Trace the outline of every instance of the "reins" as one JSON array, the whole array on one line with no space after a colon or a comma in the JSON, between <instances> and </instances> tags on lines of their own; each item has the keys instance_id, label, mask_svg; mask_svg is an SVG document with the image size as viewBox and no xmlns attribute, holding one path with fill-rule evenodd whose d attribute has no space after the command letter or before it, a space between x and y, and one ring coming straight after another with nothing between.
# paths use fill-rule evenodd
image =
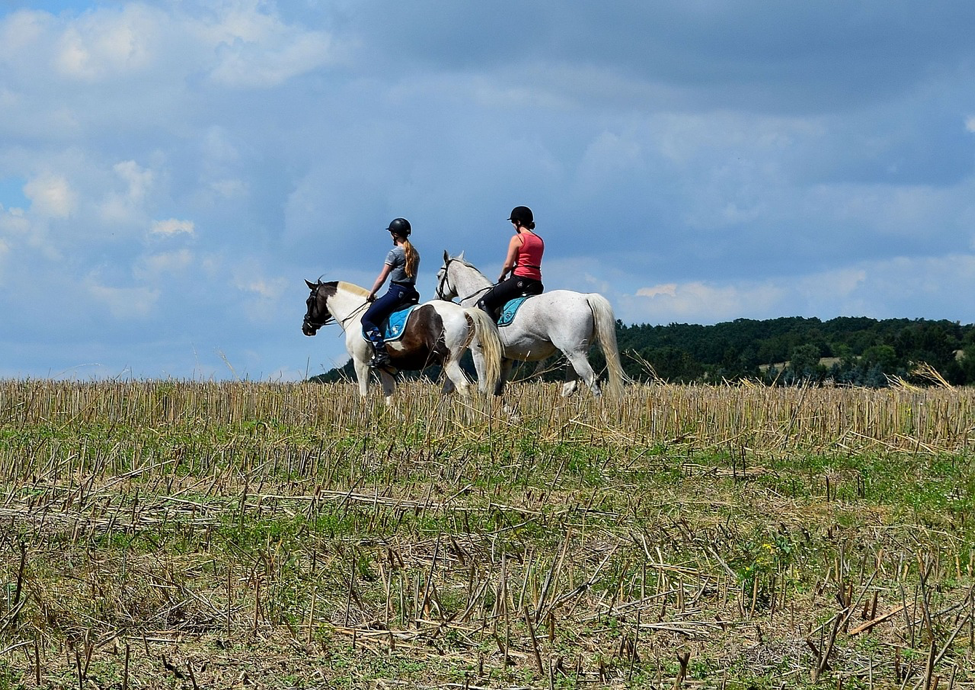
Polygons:
<instances>
[{"instance_id":1,"label":"reins","mask_svg":"<svg viewBox=\"0 0 975 690\"><path fill-rule=\"evenodd\" d=\"M337 319L330 313L323 321L319 322L310 320L306 314L303 322L317 329L324 327L333 322L338 323L344 332L347 322L356 317L358 313L367 308L370 303L367 301L353 310L349 315L342 319ZM313 293L313 297L318 300L318 288L316 287Z\"/></svg>"},{"instance_id":2,"label":"reins","mask_svg":"<svg viewBox=\"0 0 975 690\"><path fill-rule=\"evenodd\" d=\"M449 265L455 259L451 258L446 259L443 269L443 274L438 285L436 293L439 299L444 299L444 288L445 286L452 291L454 290L447 285L447 280L449 273Z\"/></svg>"},{"instance_id":3,"label":"reins","mask_svg":"<svg viewBox=\"0 0 975 690\"><path fill-rule=\"evenodd\" d=\"M450 263L458 259L451 257L447 259L443 268L443 275L437 289L437 294L440 299L444 299L444 287L447 287L450 291L456 292L455 288L451 288L447 283L447 279L449 274L449 267ZM462 298L457 296L458 302L462 303L493 288L495 286L490 284Z\"/></svg>"},{"instance_id":4,"label":"reins","mask_svg":"<svg viewBox=\"0 0 975 690\"><path fill-rule=\"evenodd\" d=\"M314 321L309 318L307 313L303 320L303 323L316 329L319 329L326 326L331 322L335 321L334 317L330 315L322 321Z\"/></svg>"},{"instance_id":5,"label":"reins","mask_svg":"<svg viewBox=\"0 0 975 690\"><path fill-rule=\"evenodd\" d=\"M355 309L346 317L340 321L336 320L340 324L342 329L345 330L346 323L357 315L361 311L367 308L370 303L367 301Z\"/></svg>"},{"instance_id":6,"label":"reins","mask_svg":"<svg viewBox=\"0 0 975 690\"><path fill-rule=\"evenodd\" d=\"M492 285L488 285L474 292L463 298L458 298L461 303L465 301L490 290L496 286Z\"/></svg>"}]
</instances>

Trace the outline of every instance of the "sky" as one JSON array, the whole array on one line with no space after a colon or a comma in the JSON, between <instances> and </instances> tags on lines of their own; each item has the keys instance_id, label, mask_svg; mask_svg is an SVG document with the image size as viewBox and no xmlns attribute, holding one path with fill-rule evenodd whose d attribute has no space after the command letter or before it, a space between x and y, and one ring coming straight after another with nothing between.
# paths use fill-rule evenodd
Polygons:
<instances>
[{"instance_id":1,"label":"sky","mask_svg":"<svg viewBox=\"0 0 975 690\"><path fill-rule=\"evenodd\" d=\"M975 322L975 7L969 0L771 3L766 0L621 0L614 2L411 0L219 0L22 2L0 0L0 378L295 381L347 362L341 330L332 324L312 339L301 334L308 280L345 280L370 288L390 247L389 220L409 218L421 260L418 290L431 300L444 251L464 256L493 278L500 270L512 229L506 219L513 206L529 205L545 243L544 286L605 294L624 324L716 323L742 318L867 316Z\"/></svg>"}]
</instances>

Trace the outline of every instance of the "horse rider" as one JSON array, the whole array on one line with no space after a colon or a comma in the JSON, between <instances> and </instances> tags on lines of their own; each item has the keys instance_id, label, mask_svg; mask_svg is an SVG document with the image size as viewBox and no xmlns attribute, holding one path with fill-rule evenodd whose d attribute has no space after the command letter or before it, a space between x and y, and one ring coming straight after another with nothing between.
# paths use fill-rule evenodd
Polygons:
<instances>
[{"instance_id":1,"label":"horse rider","mask_svg":"<svg viewBox=\"0 0 975 690\"><path fill-rule=\"evenodd\" d=\"M361 318L363 331L373 347L374 355L368 366L375 368L389 365L390 361L380 324L393 312L409 304L419 302L419 295L415 287L415 283L420 256L409 240L412 225L404 218L395 218L389 224L387 229L392 235L393 248L388 252L383 266L367 298L371 304ZM389 277L390 285L386 293L377 299L375 295Z\"/></svg>"},{"instance_id":2,"label":"horse rider","mask_svg":"<svg viewBox=\"0 0 975 690\"><path fill-rule=\"evenodd\" d=\"M497 321L500 309L509 301L524 295L537 295L542 293L544 288L541 273L541 262L544 250L544 241L534 231L535 225L531 209L525 206L517 206L511 212L508 220L514 225L515 233L510 239L506 258L497 284L488 291L478 302L478 306Z\"/></svg>"}]
</instances>

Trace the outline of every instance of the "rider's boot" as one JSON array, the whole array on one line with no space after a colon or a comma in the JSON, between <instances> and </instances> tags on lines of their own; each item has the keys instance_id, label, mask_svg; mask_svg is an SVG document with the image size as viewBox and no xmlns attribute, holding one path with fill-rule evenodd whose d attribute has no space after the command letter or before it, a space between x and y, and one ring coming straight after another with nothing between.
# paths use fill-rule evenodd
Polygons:
<instances>
[{"instance_id":1,"label":"rider's boot","mask_svg":"<svg viewBox=\"0 0 975 690\"><path fill-rule=\"evenodd\" d=\"M384 342L372 342L374 353L369 365L372 368L382 368L390 365L391 361Z\"/></svg>"},{"instance_id":2,"label":"rider's boot","mask_svg":"<svg viewBox=\"0 0 975 690\"><path fill-rule=\"evenodd\" d=\"M486 313L496 324L500 317L500 313L498 311L491 308L487 305L483 299L482 299L477 302L476 306Z\"/></svg>"}]
</instances>

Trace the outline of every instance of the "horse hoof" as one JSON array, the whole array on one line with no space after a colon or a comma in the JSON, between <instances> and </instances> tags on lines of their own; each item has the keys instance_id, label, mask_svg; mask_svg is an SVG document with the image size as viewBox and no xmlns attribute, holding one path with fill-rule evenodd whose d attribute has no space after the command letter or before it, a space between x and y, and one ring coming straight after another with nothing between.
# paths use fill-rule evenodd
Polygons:
<instances>
[{"instance_id":1,"label":"horse hoof","mask_svg":"<svg viewBox=\"0 0 975 690\"><path fill-rule=\"evenodd\" d=\"M516 424L521 422L521 416L517 409L505 403L502 408L503 412L507 415L510 422Z\"/></svg>"}]
</instances>

